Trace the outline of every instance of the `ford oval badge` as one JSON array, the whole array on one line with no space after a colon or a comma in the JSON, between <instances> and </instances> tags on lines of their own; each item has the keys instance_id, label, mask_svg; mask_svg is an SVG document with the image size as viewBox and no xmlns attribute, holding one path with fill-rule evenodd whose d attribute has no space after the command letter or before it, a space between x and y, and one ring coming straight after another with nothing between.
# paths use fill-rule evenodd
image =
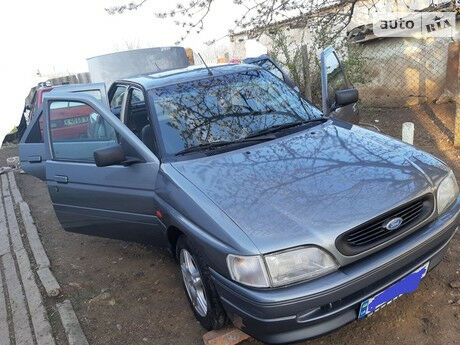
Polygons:
<instances>
[{"instance_id":1,"label":"ford oval badge","mask_svg":"<svg viewBox=\"0 0 460 345\"><path fill-rule=\"evenodd\" d=\"M383 227L388 230L391 231L395 230L399 228L403 222L403 218L399 217L397 217L386 221L383 225Z\"/></svg>"}]
</instances>

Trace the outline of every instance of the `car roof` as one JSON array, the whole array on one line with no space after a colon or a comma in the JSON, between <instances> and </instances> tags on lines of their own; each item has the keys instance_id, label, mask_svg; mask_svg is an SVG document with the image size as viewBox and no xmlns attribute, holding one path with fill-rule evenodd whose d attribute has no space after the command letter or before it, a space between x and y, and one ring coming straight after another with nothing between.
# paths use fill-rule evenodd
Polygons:
<instances>
[{"instance_id":1,"label":"car roof","mask_svg":"<svg viewBox=\"0 0 460 345\"><path fill-rule=\"evenodd\" d=\"M124 79L114 83L126 81L142 85L146 90L186 82L208 78L214 76L219 76L232 73L236 73L261 68L257 66L248 64L218 64L216 65L210 65L209 68L212 72L213 76L210 76L207 68L203 65L193 65L185 68L162 71Z\"/></svg>"}]
</instances>

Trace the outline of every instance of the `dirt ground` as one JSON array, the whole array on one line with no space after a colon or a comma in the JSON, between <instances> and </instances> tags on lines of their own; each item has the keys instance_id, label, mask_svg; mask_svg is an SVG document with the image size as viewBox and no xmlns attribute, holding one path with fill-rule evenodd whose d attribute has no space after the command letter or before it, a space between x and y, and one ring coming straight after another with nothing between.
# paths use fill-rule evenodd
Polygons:
<instances>
[{"instance_id":1,"label":"dirt ground","mask_svg":"<svg viewBox=\"0 0 460 345\"><path fill-rule=\"evenodd\" d=\"M52 269L61 285L65 297L70 298L90 344L108 344L115 345L138 344L202 344L203 330L193 316L179 282L179 271L175 262L164 249L64 232L56 219L45 184L32 176L18 173L17 181L24 198L29 204L43 242L52 264ZM451 288L449 283L460 279L460 234L457 233L443 262L424 279L416 292L402 297L373 316L350 324L326 336L305 343L310 345L327 344L460 344L460 289ZM374 109L361 110L362 121L378 126L384 133L400 138L402 122L409 121L415 122L415 145L436 155L447 162L455 169L457 178L460 178L460 150L453 149L453 109L452 105L432 106L428 105L414 108ZM6 157L16 155L17 147L0 149L0 166L5 164ZM259 344L254 340L249 340L244 344Z\"/></svg>"}]
</instances>

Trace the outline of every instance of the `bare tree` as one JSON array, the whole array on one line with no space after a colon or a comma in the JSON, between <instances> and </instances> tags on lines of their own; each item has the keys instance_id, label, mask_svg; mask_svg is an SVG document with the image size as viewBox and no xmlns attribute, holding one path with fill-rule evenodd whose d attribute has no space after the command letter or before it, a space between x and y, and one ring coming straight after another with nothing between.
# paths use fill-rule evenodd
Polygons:
<instances>
[{"instance_id":1,"label":"bare tree","mask_svg":"<svg viewBox=\"0 0 460 345\"><path fill-rule=\"evenodd\" d=\"M294 17L299 23L306 20L311 21L313 17L324 25L334 22L334 26L339 33L346 28L352 18L357 0L233 0L235 6L241 9L241 15L235 19L233 28L229 29L229 36L237 30L247 30L259 33L282 20ZM176 25L182 29L182 33L178 43L183 42L191 33L200 33L204 28L204 22L213 7L218 5L218 0L185 0L165 11L154 13L157 18L173 18ZM132 2L117 6L106 8L107 13L113 15L140 9L148 0L144 0L137 2ZM214 43L215 39L208 44Z\"/></svg>"},{"instance_id":2,"label":"bare tree","mask_svg":"<svg viewBox=\"0 0 460 345\"><path fill-rule=\"evenodd\" d=\"M133 50L142 48L142 46L139 40L139 39L134 38L132 39L127 39L121 42L114 45L113 47L114 51L120 51Z\"/></svg>"}]
</instances>

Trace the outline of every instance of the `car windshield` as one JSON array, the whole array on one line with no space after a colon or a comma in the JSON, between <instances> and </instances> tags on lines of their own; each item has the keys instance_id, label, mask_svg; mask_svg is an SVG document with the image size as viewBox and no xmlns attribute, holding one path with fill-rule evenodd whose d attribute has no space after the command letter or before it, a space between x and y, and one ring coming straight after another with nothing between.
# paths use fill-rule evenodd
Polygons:
<instances>
[{"instance_id":1,"label":"car windshield","mask_svg":"<svg viewBox=\"0 0 460 345\"><path fill-rule=\"evenodd\" d=\"M166 153L172 155L192 147L205 145L215 142L231 142L239 140L268 128L289 123L315 119L322 116L321 112L315 107L299 97L297 93L282 81L264 70L251 70L243 72L212 77L196 81L182 83L152 90L152 96Z\"/></svg>"}]
</instances>

